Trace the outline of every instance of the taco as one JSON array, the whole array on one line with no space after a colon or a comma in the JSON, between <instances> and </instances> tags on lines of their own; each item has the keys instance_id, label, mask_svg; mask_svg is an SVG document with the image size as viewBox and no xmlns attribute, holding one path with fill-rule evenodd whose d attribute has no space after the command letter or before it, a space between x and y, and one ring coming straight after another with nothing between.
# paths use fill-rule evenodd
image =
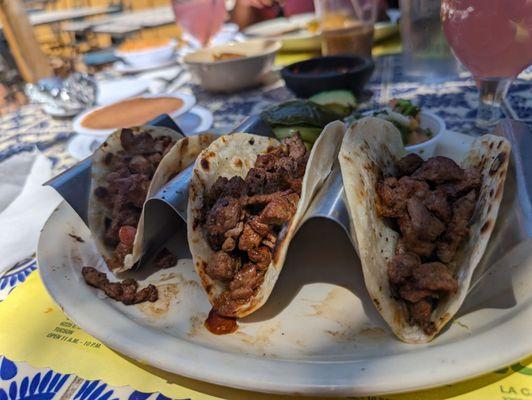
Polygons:
<instances>
[{"instance_id":1,"label":"taco","mask_svg":"<svg viewBox=\"0 0 532 400\"><path fill-rule=\"evenodd\" d=\"M450 158L438 156L425 160L414 154L408 154L403 147L400 132L389 122L374 118L365 118L350 127L343 141L339 157L354 239L357 246L367 289L373 302L396 336L407 343L423 343L431 341L459 309L468 291L473 273L485 250L494 226L503 192L510 151L510 142L498 136L486 135L476 140L465 158L458 164Z\"/></svg>"},{"instance_id":2,"label":"taco","mask_svg":"<svg viewBox=\"0 0 532 400\"><path fill-rule=\"evenodd\" d=\"M195 266L215 312L224 317L241 318L260 308L267 300L281 271L289 244L302 218L314 195L330 172L338 152L344 130L342 122L333 122L326 126L310 152L298 134L279 142L277 139L243 133L237 133L219 138L200 154L196 162L190 186L188 210L188 239Z\"/></svg>"},{"instance_id":3,"label":"taco","mask_svg":"<svg viewBox=\"0 0 532 400\"><path fill-rule=\"evenodd\" d=\"M143 237L143 206L147 198L157 192L174 176L193 162L202 149L214 140L214 136L208 134L183 138L180 134L173 130L161 127L142 126L115 131L92 155L92 178L89 200L88 223L98 248L112 272L120 272L131 268L139 259L142 253Z\"/></svg>"}]
</instances>

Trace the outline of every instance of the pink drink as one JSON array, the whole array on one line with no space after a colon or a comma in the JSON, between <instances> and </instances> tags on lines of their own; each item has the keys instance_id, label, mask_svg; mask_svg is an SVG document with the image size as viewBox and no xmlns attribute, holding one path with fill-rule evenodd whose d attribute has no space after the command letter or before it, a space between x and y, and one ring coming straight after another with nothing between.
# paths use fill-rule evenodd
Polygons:
<instances>
[{"instance_id":1,"label":"pink drink","mask_svg":"<svg viewBox=\"0 0 532 400\"><path fill-rule=\"evenodd\" d=\"M444 32L450 45L459 59L471 72L476 79L497 78L514 78L532 62L532 1L528 0L442 0L442 19Z\"/></svg>"},{"instance_id":2,"label":"pink drink","mask_svg":"<svg viewBox=\"0 0 532 400\"><path fill-rule=\"evenodd\" d=\"M206 46L210 41L220 30L226 18L226 13L224 0L172 0L173 8L177 24L181 26L184 30L198 40L202 46Z\"/></svg>"}]
</instances>

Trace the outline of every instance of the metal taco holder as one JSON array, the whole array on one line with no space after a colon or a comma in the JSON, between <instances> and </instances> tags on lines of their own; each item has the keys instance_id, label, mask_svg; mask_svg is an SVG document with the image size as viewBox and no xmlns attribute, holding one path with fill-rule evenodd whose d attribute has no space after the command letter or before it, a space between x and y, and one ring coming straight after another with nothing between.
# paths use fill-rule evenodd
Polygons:
<instances>
[{"instance_id":1,"label":"metal taco holder","mask_svg":"<svg viewBox=\"0 0 532 400\"><path fill-rule=\"evenodd\" d=\"M500 243L496 246L489 246L474 279L474 286L495 262L521 242L532 239L532 203L531 199L532 181L532 160L522 156L532 151L532 138L525 124L505 119L494 131L495 134L506 137L512 144L512 152L505 190L496 226L491 242L497 238ZM134 269L139 270L151 262L160 249L164 247L169 239L177 236L178 249L173 249L178 258L190 257L186 233L188 188L193 168L192 164L176 176L156 194L147 199L144 208L145 215L144 238L144 253ZM299 229L311 219L325 219L335 222L341 233L348 236L356 251L356 246L350 234L351 227L345 200L345 195L339 166L336 162L331 173L312 201L301 223ZM87 158L46 183L58 191L86 223L90 185L91 158ZM271 128L258 116L251 116L234 128L231 132L246 132L266 136L274 136ZM161 115L148 124L156 126L164 126L182 132L172 119L166 115Z\"/></svg>"}]
</instances>

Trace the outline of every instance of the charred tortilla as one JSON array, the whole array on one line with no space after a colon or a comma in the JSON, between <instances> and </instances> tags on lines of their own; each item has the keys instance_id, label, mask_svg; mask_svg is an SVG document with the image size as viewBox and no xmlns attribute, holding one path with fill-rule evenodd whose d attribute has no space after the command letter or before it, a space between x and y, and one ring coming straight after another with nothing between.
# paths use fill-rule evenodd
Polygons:
<instances>
[{"instance_id":1,"label":"charred tortilla","mask_svg":"<svg viewBox=\"0 0 532 400\"><path fill-rule=\"evenodd\" d=\"M267 300L281 271L289 244L312 198L330 172L333 163L338 151L344 128L341 122L333 122L326 127L314 145L312 151L308 151L299 136L291 138L282 143L275 139L243 133L237 133L219 138L201 153L196 161L193 177L190 186L188 210L188 239L195 266L214 309L217 313L226 317L241 318L260 308Z\"/></svg>"},{"instance_id":2,"label":"charred tortilla","mask_svg":"<svg viewBox=\"0 0 532 400\"><path fill-rule=\"evenodd\" d=\"M417 282L421 285L430 286L437 294L436 306L429 311L430 328L411 320L411 312L405 306L405 298L409 298L412 305L419 301L419 297L431 298L434 294L406 292L397 293L399 287L390 282L400 282L404 277L392 274L398 270L390 271L389 264L400 251L405 230L404 226L383 216L387 212L379 208L390 206L390 202L383 204L383 191L378 187L390 177L389 185L398 185L392 181L402 176L397 164L406 154L399 131L389 122L374 118L365 118L350 127L343 141L339 156L353 234L361 261L367 289L376 307L396 335L402 340L409 343L425 343L433 339L458 310L464 300L470 285L472 275L484 252L495 223L503 191L511 145L503 138L491 135L485 135L474 142L466 158L459 165L464 170L474 169L478 172L480 181L474 190L476 194L459 194L460 198L469 195L469 200L474 202L473 210L468 223L467 235L462 238L458 248L446 258L436 245L432 253L429 248L421 257L421 264L434 257L442 257L446 262L441 265L423 265L435 273L440 273L439 284L446 279L445 294L437 291L443 287L436 287L423 274L424 270L417 270L406 277L404 282ZM448 234L450 222L435 228L424 221L420 226L432 238L435 245L440 241L451 243L451 238ZM407 173L409 178L418 179L429 176L432 180L427 190L436 190L438 185L443 185L447 182L428 175L427 168L421 164ZM406 197L410 202L406 211L411 216L427 212L426 206L420 208L412 201L417 195L412 192ZM455 216L458 198L450 203L453 208L448 218ZM447 218L432 210L429 218ZM448 172L449 168L440 167L432 171ZM407 252L412 250L416 245L408 244ZM430 243L426 236L424 244Z\"/></svg>"}]
</instances>

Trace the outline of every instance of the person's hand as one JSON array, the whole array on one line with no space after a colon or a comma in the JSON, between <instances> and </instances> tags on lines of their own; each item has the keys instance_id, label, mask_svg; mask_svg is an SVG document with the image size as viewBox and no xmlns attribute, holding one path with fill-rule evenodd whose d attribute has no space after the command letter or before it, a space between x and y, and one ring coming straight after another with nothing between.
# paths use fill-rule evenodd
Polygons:
<instances>
[{"instance_id":1,"label":"person's hand","mask_svg":"<svg viewBox=\"0 0 532 400\"><path fill-rule=\"evenodd\" d=\"M272 6L273 4L273 0L240 0L240 3L243 5L260 9Z\"/></svg>"}]
</instances>

